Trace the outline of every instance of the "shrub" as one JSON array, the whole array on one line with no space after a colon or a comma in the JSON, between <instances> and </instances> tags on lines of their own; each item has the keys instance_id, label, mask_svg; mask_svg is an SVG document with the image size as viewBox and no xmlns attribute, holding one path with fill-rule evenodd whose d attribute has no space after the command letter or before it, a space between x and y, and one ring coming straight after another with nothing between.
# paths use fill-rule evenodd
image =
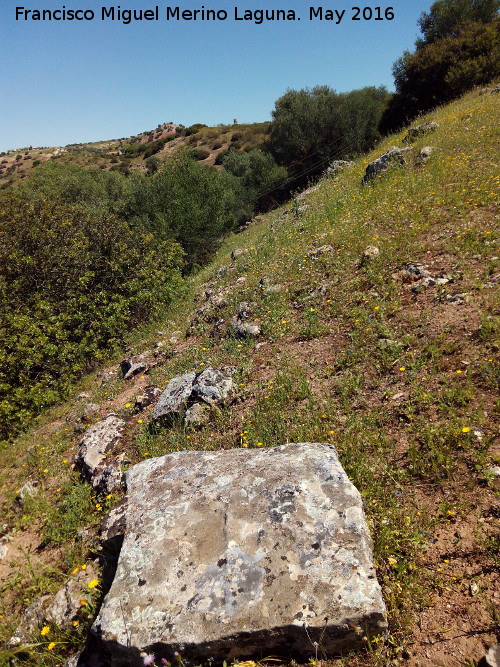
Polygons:
<instances>
[{"instance_id":1,"label":"shrub","mask_svg":"<svg viewBox=\"0 0 500 667\"><path fill-rule=\"evenodd\" d=\"M458 97L475 86L487 83L500 75L500 20L487 24L476 23L463 26L456 37L450 37L422 46L413 53L407 52L394 64L393 70L397 93L391 101L381 120L381 130L386 132L400 127L419 114Z\"/></svg>"},{"instance_id":2,"label":"shrub","mask_svg":"<svg viewBox=\"0 0 500 667\"><path fill-rule=\"evenodd\" d=\"M189 157L197 161L199 161L207 159L210 155L210 151L207 150L203 148L193 148L195 149L191 149L188 153Z\"/></svg>"},{"instance_id":3,"label":"shrub","mask_svg":"<svg viewBox=\"0 0 500 667\"><path fill-rule=\"evenodd\" d=\"M144 321L169 303L181 285L180 269L182 260L182 249L175 242L161 239L110 214L43 198L30 201L10 193L2 196L0 211L0 358L0 440L25 426L33 416L58 399L75 379L122 345L126 331Z\"/></svg>"}]
</instances>

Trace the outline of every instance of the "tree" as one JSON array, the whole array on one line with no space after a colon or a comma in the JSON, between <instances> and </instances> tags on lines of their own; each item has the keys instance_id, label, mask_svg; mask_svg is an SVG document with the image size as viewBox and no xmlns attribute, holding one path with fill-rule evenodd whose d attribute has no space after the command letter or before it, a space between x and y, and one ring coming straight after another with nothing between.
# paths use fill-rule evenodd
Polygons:
<instances>
[{"instance_id":1,"label":"tree","mask_svg":"<svg viewBox=\"0 0 500 667\"><path fill-rule=\"evenodd\" d=\"M391 101L381 121L380 129L384 132L396 129L404 125L418 114L454 99L477 85L482 85L500 76L500 20L487 24L475 23L463 26L456 37L449 37L426 45L412 53L407 52L394 64L393 71L397 93Z\"/></svg>"},{"instance_id":2,"label":"tree","mask_svg":"<svg viewBox=\"0 0 500 667\"><path fill-rule=\"evenodd\" d=\"M378 137L378 124L389 97L385 88L371 87L340 94L325 86L319 86L312 89L290 90L276 101L270 131L269 150L278 163L285 166L296 179L298 185L323 171L333 159L351 156L371 148Z\"/></svg>"},{"instance_id":3,"label":"tree","mask_svg":"<svg viewBox=\"0 0 500 667\"><path fill-rule=\"evenodd\" d=\"M484 24L491 22L497 18L500 7L500 0L436 0L428 12L423 12L418 21L424 39L417 40L417 48L421 48L428 44L434 43L442 38L457 37L464 25L476 22Z\"/></svg>"}]
</instances>

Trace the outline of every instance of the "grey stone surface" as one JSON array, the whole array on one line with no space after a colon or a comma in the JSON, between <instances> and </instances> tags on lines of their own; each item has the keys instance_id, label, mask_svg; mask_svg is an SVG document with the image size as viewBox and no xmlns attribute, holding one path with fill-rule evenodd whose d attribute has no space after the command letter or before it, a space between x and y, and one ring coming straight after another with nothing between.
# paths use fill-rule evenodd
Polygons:
<instances>
[{"instance_id":1,"label":"grey stone surface","mask_svg":"<svg viewBox=\"0 0 500 667\"><path fill-rule=\"evenodd\" d=\"M102 520L99 531L101 543L104 543L117 537L121 537L125 534L126 518L126 499L124 499L109 511Z\"/></svg>"},{"instance_id":2,"label":"grey stone surface","mask_svg":"<svg viewBox=\"0 0 500 667\"><path fill-rule=\"evenodd\" d=\"M258 323L246 322L242 322L239 320L235 320L232 325L235 334L241 338L247 338L258 337L261 333L261 327Z\"/></svg>"},{"instance_id":3,"label":"grey stone surface","mask_svg":"<svg viewBox=\"0 0 500 667\"><path fill-rule=\"evenodd\" d=\"M122 361L120 367L123 375L123 379L126 380L132 379L133 377L141 372L145 372L148 367L146 362L142 360L134 358L133 358Z\"/></svg>"},{"instance_id":4,"label":"grey stone surface","mask_svg":"<svg viewBox=\"0 0 500 667\"><path fill-rule=\"evenodd\" d=\"M124 421L115 414L110 414L107 417L93 425L86 431L79 444L79 448L75 457L75 462L81 471L82 475L85 479L91 480L95 475L101 472L107 455L111 452L121 436L126 425Z\"/></svg>"},{"instance_id":5,"label":"grey stone surface","mask_svg":"<svg viewBox=\"0 0 500 667\"><path fill-rule=\"evenodd\" d=\"M8 643L9 647L19 646L28 643L37 629L42 626L45 618L45 612L51 600L51 595L44 595L36 600L28 606L19 625L10 639Z\"/></svg>"},{"instance_id":6,"label":"grey stone surface","mask_svg":"<svg viewBox=\"0 0 500 667\"><path fill-rule=\"evenodd\" d=\"M322 246L311 250L307 253L309 257L313 258L326 254L333 252L333 247L330 245L324 245Z\"/></svg>"},{"instance_id":7,"label":"grey stone surface","mask_svg":"<svg viewBox=\"0 0 500 667\"><path fill-rule=\"evenodd\" d=\"M209 416L209 410L200 403L195 403L186 411L184 419L186 425L194 427L201 426L207 423Z\"/></svg>"},{"instance_id":8,"label":"grey stone surface","mask_svg":"<svg viewBox=\"0 0 500 667\"><path fill-rule=\"evenodd\" d=\"M38 493L38 480L27 480L20 488L17 492L15 499L15 502L21 506L23 506L26 498L32 497Z\"/></svg>"},{"instance_id":9,"label":"grey stone surface","mask_svg":"<svg viewBox=\"0 0 500 667\"><path fill-rule=\"evenodd\" d=\"M234 384L230 373L224 370L208 367L196 378L193 384L193 392L196 397L210 405L217 405L226 403L231 396L234 390Z\"/></svg>"},{"instance_id":10,"label":"grey stone surface","mask_svg":"<svg viewBox=\"0 0 500 667\"><path fill-rule=\"evenodd\" d=\"M187 404L187 402L193 391L193 383L196 376L196 372L190 372L173 378L162 393L154 409L152 417L156 421L165 421L184 414Z\"/></svg>"},{"instance_id":11,"label":"grey stone surface","mask_svg":"<svg viewBox=\"0 0 500 667\"><path fill-rule=\"evenodd\" d=\"M112 587L106 596L92 629L111 653L113 667L140 667L142 649L171 660L176 650L185 658L227 660L242 657L273 655L307 658L315 655L314 641L319 642L329 656L362 646L362 635L352 628L362 627L367 635L381 633L386 627L385 608L373 566L371 541L364 517L360 494L348 479L331 444L296 443L265 450L238 449L214 452L180 452L142 462L127 472L128 500L126 514L126 533Z\"/></svg>"},{"instance_id":12,"label":"grey stone surface","mask_svg":"<svg viewBox=\"0 0 500 667\"><path fill-rule=\"evenodd\" d=\"M391 147L390 149L375 160L369 163L366 169L365 175L362 180L362 184L366 184L376 176L387 171L389 167L400 165L400 166L405 164L405 153L414 149L411 147L401 148L395 147Z\"/></svg>"}]
</instances>

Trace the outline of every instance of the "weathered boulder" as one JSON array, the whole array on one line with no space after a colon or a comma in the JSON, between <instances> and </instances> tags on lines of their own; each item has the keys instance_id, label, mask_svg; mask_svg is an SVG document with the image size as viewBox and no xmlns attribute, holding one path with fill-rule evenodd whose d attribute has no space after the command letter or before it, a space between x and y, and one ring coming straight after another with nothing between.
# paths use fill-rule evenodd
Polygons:
<instances>
[{"instance_id":1,"label":"weathered boulder","mask_svg":"<svg viewBox=\"0 0 500 667\"><path fill-rule=\"evenodd\" d=\"M208 367L200 374L196 378L193 383L193 391L194 395L207 404L212 405L224 404L230 397L234 389L234 384L230 372L210 367Z\"/></svg>"},{"instance_id":2,"label":"weathered boulder","mask_svg":"<svg viewBox=\"0 0 500 667\"><path fill-rule=\"evenodd\" d=\"M184 421L187 426L196 427L201 426L207 423L209 419L209 410L200 403L195 403L188 408L185 414Z\"/></svg>"},{"instance_id":3,"label":"weathered boulder","mask_svg":"<svg viewBox=\"0 0 500 667\"><path fill-rule=\"evenodd\" d=\"M100 473L105 465L105 460L107 455L112 451L118 441L122 436L126 423L115 414L111 414L93 425L86 431L79 444L78 450L75 456L75 463L80 470L84 479L91 480L96 475Z\"/></svg>"},{"instance_id":4,"label":"weathered boulder","mask_svg":"<svg viewBox=\"0 0 500 667\"><path fill-rule=\"evenodd\" d=\"M158 402L155 407L152 416L154 421L167 421L182 415L186 410L187 402L191 395L193 390L193 383L196 377L196 372L190 372L174 378L170 381L160 397Z\"/></svg>"},{"instance_id":5,"label":"weathered boulder","mask_svg":"<svg viewBox=\"0 0 500 667\"><path fill-rule=\"evenodd\" d=\"M37 599L26 609L20 624L9 641L9 646L17 646L28 643L37 629L43 625L56 626L63 629L68 629L72 627L72 622L78 618L81 605L81 599L85 597L88 592L88 583L97 576L96 570L90 564L85 570L81 570L64 584L54 597L50 595L45 595Z\"/></svg>"},{"instance_id":6,"label":"weathered boulder","mask_svg":"<svg viewBox=\"0 0 500 667\"><path fill-rule=\"evenodd\" d=\"M251 338L260 336L261 332L261 326L257 323L242 321L236 319L232 325L233 330L236 335L241 338Z\"/></svg>"},{"instance_id":7,"label":"weathered boulder","mask_svg":"<svg viewBox=\"0 0 500 667\"><path fill-rule=\"evenodd\" d=\"M39 492L38 485L38 480L27 480L18 490L15 498L15 502L22 507L25 503L26 499L35 496Z\"/></svg>"},{"instance_id":8,"label":"weathered boulder","mask_svg":"<svg viewBox=\"0 0 500 667\"><path fill-rule=\"evenodd\" d=\"M413 150L413 147L400 148L396 147L391 147L390 149L375 160L369 163L366 169L365 175L362 180L362 184L366 184L376 176L387 171L392 166L401 166L405 164L405 158L404 156L406 152Z\"/></svg>"},{"instance_id":9,"label":"weathered boulder","mask_svg":"<svg viewBox=\"0 0 500 667\"><path fill-rule=\"evenodd\" d=\"M133 378L133 377L141 372L145 372L148 367L146 362L144 359L144 355L123 360L120 365L124 380L128 380Z\"/></svg>"},{"instance_id":10,"label":"weathered boulder","mask_svg":"<svg viewBox=\"0 0 500 667\"><path fill-rule=\"evenodd\" d=\"M136 397L135 402L135 406L138 410L142 410L153 403L162 393L160 389L156 387L152 386L146 386L142 394Z\"/></svg>"},{"instance_id":11,"label":"weathered boulder","mask_svg":"<svg viewBox=\"0 0 500 667\"><path fill-rule=\"evenodd\" d=\"M239 248L235 248L237 249L233 249L231 253L231 257L233 261L242 256L248 253L248 249Z\"/></svg>"},{"instance_id":12,"label":"weathered boulder","mask_svg":"<svg viewBox=\"0 0 500 667\"><path fill-rule=\"evenodd\" d=\"M128 502L126 512L126 531L115 577L92 629L111 654L113 667L142 666L141 650L155 653L158 663L160 658L172 659L176 650L186 658L225 660L271 654L307 658L315 655L315 641L331 656L363 646L363 637L381 633L386 627L385 607L373 566L371 542L364 516L360 494L348 479L331 444L296 443L265 450L240 449L211 452L179 452L142 462L127 472Z\"/></svg>"},{"instance_id":13,"label":"weathered boulder","mask_svg":"<svg viewBox=\"0 0 500 667\"><path fill-rule=\"evenodd\" d=\"M428 161L434 149L432 146L426 146L421 148L419 152L417 157L419 162L423 164Z\"/></svg>"}]
</instances>

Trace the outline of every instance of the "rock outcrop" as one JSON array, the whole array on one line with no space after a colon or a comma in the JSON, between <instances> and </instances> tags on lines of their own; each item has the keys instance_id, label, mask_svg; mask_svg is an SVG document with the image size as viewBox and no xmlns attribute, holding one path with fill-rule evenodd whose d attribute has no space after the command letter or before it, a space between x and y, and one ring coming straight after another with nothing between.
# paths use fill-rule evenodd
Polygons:
<instances>
[{"instance_id":1,"label":"rock outcrop","mask_svg":"<svg viewBox=\"0 0 500 667\"><path fill-rule=\"evenodd\" d=\"M91 482L93 486L101 492L106 493L115 489L121 484L121 470L117 461L109 461L108 457L113 451L117 443L121 439L126 423L115 414L111 414L89 428L81 439L75 459L75 463L80 470L83 479Z\"/></svg>"},{"instance_id":2,"label":"rock outcrop","mask_svg":"<svg viewBox=\"0 0 500 667\"><path fill-rule=\"evenodd\" d=\"M362 184L366 184L376 176L387 171L391 167L405 165L405 153L414 149L411 147L401 148L395 147L391 147L388 151L384 153L377 159L369 163L366 169L365 175L362 180Z\"/></svg>"},{"instance_id":3,"label":"rock outcrop","mask_svg":"<svg viewBox=\"0 0 500 667\"><path fill-rule=\"evenodd\" d=\"M201 414L198 409L193 406L202 403L210 406L226 404L231 398L234 388L234 384L231 376L234 369L220 369L208 367L200 373L190 372L174 378L170 381L160 397L152 415L153 420L168 426L173 420L184 417L189 425L200 425L205 420L207 415L200 421Z\"/></svg>"},{"instance_id":4,"label":"rock outcrop","mask_svg":"<svg viewBox=\"0 0 500 667\"><path fill-rule=\"evenodd\" d=\"M115 577L92 629L111 654L113 667L142 666L141 650L172 661L176 651L188 658L222 660L267 655L314 657L316 641L331 656L362 646L364 635L380 634L386 627L385 608L373 566L371 541L363 513L361 497L344 472L333 446L322 443L289 444L266 450L239 449L213 452L179 452L142 462L127 472L126 532Z\"/></svg>"}]
</instances>

